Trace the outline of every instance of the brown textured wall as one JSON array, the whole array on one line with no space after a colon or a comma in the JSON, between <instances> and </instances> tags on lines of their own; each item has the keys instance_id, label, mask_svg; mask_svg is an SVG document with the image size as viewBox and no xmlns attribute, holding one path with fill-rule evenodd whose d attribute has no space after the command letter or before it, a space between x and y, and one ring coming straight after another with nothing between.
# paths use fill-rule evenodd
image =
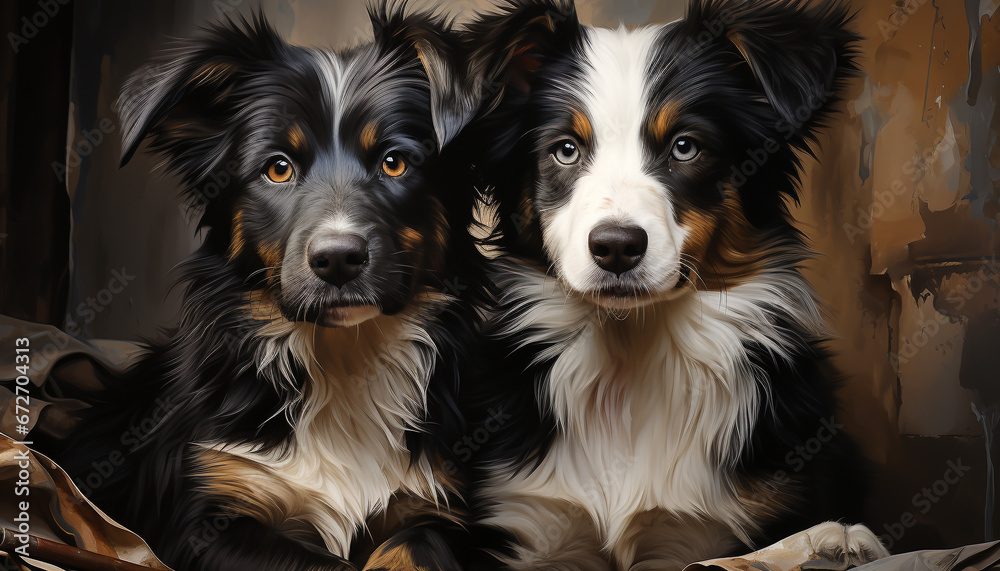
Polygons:
<instances>
[{"instance_id":1,"label":"brown textured wall","mask_svg":"<svg viewBox=\"0 0 1000 571\"><path fill-rule=\"evenodd\" d=\"M1000 401L1000 325L997 318L1000 265L996 264L1000 121L995 108L1000 91L1000 0L854 0L858 29L863 35L863 77L852 84L842 111L819 141L817 159L805 161L802 202L792 210L820 256L807 270L828 310L838 364L845 373L843 425L860 439L875 468L876 492L871 500L870 523L899 550L975 542L984 539L986 472L984 433L972 406L984 410ZM179 212L174 179L149 173L157 159L143 155L121 170L117 169L118 142L99 144L70 175L68 189L74 203L74 271L69 316L83 323L85 336L132 338L153 333L176 316L176 296L167 298L168 272L197 243L190 223ZM75 45L70 132L77 141L111 115L110 105L124 76L148 58L165 35L182 36L229 5L245 10L242 0L115 2L81 3L75 16ZM293 42L323 45L345 43L369 33L361 1L261 0L260 4L281 32ZM582 21L600 26L672 21L683 13L684 0L578 0ZM77 312L77 304L101 291L122 267L135 278L91 319ZM443 0L433 3L460 16L488 3L484 0ZM961 477L954 478L957 465L970 467Z\"/></svg>"},{"instance_id":2,"label":"brown textured wall","mask_svg":"<svg viewBox=\"0 0 1000 571\"><path fill-rule=\"evenodd\" d=\"M872 523L903 549L983 540L986 481L986 447L973 405L982 411L1000 401L997 360L1000 355L1000 325L997 321L1000 266L996 258L1000 155L995 145L1000 128L996 105L1000 90L1000 2L944 0L870 0L856 3L858 29L864 36L863 78L852 87L843 112L820 142L819 158L805 168L803 201L794 213L821 256L807 272L828 308L838 363L848 378L843 392L846 423L877 465L877 492L872 500ZM949 461L971 467L957 483L933 486L946 475Z\"/></svg>"}]
</instances>

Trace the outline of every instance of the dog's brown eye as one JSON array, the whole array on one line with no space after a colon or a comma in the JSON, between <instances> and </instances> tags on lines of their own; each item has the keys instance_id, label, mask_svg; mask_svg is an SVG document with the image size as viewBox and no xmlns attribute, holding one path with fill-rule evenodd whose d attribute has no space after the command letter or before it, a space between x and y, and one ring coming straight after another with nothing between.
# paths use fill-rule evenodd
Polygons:
<instances>
[{"instance_id":1,"label":"dog's brown eye","mask_svg":"<svg viewBox=\"0 0 1000 571\"><path fill-rule=\"evenodd\" d=\"M572 140L567 139L558 142L552 149L551 153L557 162L565 166L572 165L579 161L580 155L578 147Z\"/></svg>"},{"instance_id":2,"label":"dog's brown eye","mask_svg":"<svg viewBox=\"0 0 1000 571\"><path fill-rule=\"evenodd\" d=\"M270 163L265 174L268 180L272 182L281 184L291 181L294 175L294 169L289 161L281 157L275 157Z\"/></svg>"},{"instance_id":3,"label":"dog's brown eye","mask_svg":"<svg viewBox=\"0 0 1000 571\"><path fill-rule=\"evenodd\" d=\"M387 154L384 158L382 164L382 170L387 175L394 178L398 177L404 174L407 168L406 162L404 160L401 153L393 151Z\"/></svg>"},{"instance_id":4,"label":"dog's brown eye","mask_svg":"<svg viewBox=\"0 0 1000 571\"><path fill-rule=\"evenodd\" d=\"M673 158L679 161L686 162L692 160L698 156L700 150L696 142L691 137L681 136L674 140L671 151Z\"/></svg>"}]
</instances>

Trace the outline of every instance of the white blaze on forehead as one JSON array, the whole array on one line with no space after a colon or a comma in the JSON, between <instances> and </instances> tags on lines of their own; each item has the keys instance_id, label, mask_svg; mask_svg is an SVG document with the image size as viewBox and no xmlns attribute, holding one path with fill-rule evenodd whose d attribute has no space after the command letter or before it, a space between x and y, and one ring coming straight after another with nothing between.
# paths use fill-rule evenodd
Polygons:
<instances>
[{"instance_id":1,"label":"white blaze on forehead","mask_svg":"<svg viewBox=\"0 0 1000 571\"><path fill-rule=\"evenodd\" d=\"M320 95L326 105L331 106L333 113L333 130L334 140L338 139L342 120L349 118L345 113L351 101L367 101L374 104L386 101L387 83L398 77L392 69L393 61L397 53L379 54L369 50L364 50L345 56L329 50L315 50L313 54L320 76L321 91Z\"/></svg>"},{"instance_id":2,"label":"white blaze on forehead","mask_svg":"<svg viewBox=\"0 0 1000 571\"><path fill-rule=\"evenodd\" d=\"M353 84L357 86L364 80L358 75L361 68L358 57L350 58L346 61L335 52L316 50L314 55L320 75L321 97L333 109L333 141L339 137L339 129L348 95L348 86Z\"/></svg>"},{"instance_id":3,"label":"white blaze on forehead","mask_svg":"<svg viewBox=\"0 0 1000 571\"><path fill-rule=\"evenodd\" d=\"M319 51L315 53L320 75L322 94L324 100L331 103L334 111L333 124L334 136L336 139L342 105L345 96L344 90L346 70L344 63L335 53L324 51Z\"/></svg>"},{"instance_id":4,"label":"white blaze on forehead","mask_svg":"<svg viewBox=\"0 0 1000 571\"><path fill-rule=\"evenodd\" d=\"M587 29L588 38L581 55L583 72L578 93L572 94L582 103L593 130L593 146L566 203L541 215L545 245L565 281L574 289L582 291L592 289L601 272L594 262L588 246L589 232L606 220L641 227L648 234L648 248L644 260L632 273L649 290L667 289L675 283L684 231L675 224L668 189L646 171L649 153L643 142L643 126L648 115L649 68L659 31L658 26L633 30Z\"/></svg>"},{"instance_id":5,"label":"white blaze on forehead","mask_svg":"<svg viewBox=\"0 0 1000 571\"><path fill-rule=\"evenodd\" d=\"M641 170L643 154L641 132L647 109L648 70L658 31L657 27L648 27L629 32L625 29L590 29L588 45L584 55L586 75L583 83L584 91L580 95L589 115L594 132L598 151L602 151L603 158L622 160L621 168Z\"/></svg>"}]
</instances>

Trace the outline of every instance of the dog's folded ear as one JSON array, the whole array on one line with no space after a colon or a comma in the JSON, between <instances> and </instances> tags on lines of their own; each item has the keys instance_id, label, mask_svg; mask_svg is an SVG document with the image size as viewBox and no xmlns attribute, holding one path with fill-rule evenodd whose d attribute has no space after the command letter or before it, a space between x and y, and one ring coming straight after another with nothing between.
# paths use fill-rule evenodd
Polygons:
<instances>
[{"instance_id":1,"label":"dog's folded ear","mask_svg":"<svg viewBox=\"0 0 1000 571\"><path fill-rule=\"evenodd\" d=\"M469 74L476 87L483 114L492 111L505 97L522 98L529 92L536 79L536 71L547 54L570 47L582 38L582 29L572 0L511 0L495 12L484 14L466 26L465 34Z\"/></svg>"},{"instance_id":2,"label":"dog's folded ear","mask_svg":"<svg viewBox=\"0 0 1000 571\"><path fill-rule=\"evenodd\" d=\"M432 119L439 149L458 134L474 113L476 105L473 95L466 83L460 43L457 33L452 31L450 21L437 14L429 12L406 12L402 3L383 0L370 5L368 9L377 45L384 54L398 54L409 55L418 59L428 78L430 86Z\"/></svg>"},{"instance_id":3,"label":"dog's folded ear","mask_svg":"<svg viewBox=\"0 0 1000 571\"><path fill-rule=\"evenodd\" d=\"M141 68L129 77L116 104L123 131L121 165L126 164L148 135L151 139L151 149L166 152L173 166L183 166L186 175L207 174L222 160L224 147L235 136L227 131L226 118L240 111L235 103L241 79L256 66L275 59L288 46L267 23L260 13L251 20L227 21L207 28L202 36L164 54L156 61Z\"/></svg>"},{"instance_id":4,"label":"dog's folded ear","mask_svg":"<svg viewBox=\"0 0 1000 571\"><path fill-rule=\"evenodd\" d=\"M541 229L535 207L526 190L531 185L524 182L532 169L520 153L511 152L518 145L527 143L528 104L533 89L540 79L539 68L579 45L585 36L572 0L508 0L495 10L482 13L463 27L462 36L469 78L479 105L469 133L476 170L489 179L489 202L497 198L496 227L490 239L512 252L541 250Z\"/></svg>"},{"instance_id":5,"label":"dog's folded ear","mask_svg":"<svg viewBox=\"0 0 1000 571\"><path fill-rule=\"evenodd\" d=\"M688 38L687 48L693 53L723 43L727 49L735 49L748 65L778 117L780 131L784 131L795 143L806 140L821 126L839 97L845 81L857 73L858 44L860 37L850 29L852 16L846 4L840 0L818 2L806 0L691 0L684 24Z\"/></svg>"}]
</instances>

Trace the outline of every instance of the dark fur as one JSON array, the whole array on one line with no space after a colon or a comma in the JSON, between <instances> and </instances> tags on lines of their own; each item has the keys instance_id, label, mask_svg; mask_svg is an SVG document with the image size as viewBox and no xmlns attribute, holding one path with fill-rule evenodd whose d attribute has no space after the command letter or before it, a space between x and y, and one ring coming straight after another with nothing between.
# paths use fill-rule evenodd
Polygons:
<instances>
[{"instance_id":1,"label":"dark fur","mask_svg":"<svg viewBox=\"0 0 1000 571\"><path fill-rule=\"evenodd\" d=\"M251 444L261 450L284 449L294 431L305 371L256 373L252 357L261 342L244 296L254 290L272 292L286 318L316 321L327 305L374 298L387 315L403 310L420 288L442 290L468 300L479 292L475 251L467 232L473 197L446 144L466 118L455 37L441 18L428 14L404 14L399 4L371 9L376 40L341 53L346 59L385 55L388 66L365 71L378 87L366 94L351 94L337 141L332 140L332 103L322 97L320 74L305 48L287 45L262 18L217 24L136 75L126 84L120 106L124 130L123 165L146 137L182 180L190 197L203 204L204 245L182 265L186 287L179 325L123 378L110 379L108 391L82 421L80 432L70 441L44 445L76 479L95 471L92 464L123 453L124 460L90 495L99 507L149 541L156 553L175 569L296 570L348 568L348 564L326 550L307 528L290 535L244 516L231 519L225 503L199 490L190 455L190 443L209 440ZM266 244L290 248L294 230L310 226L324 210L322 188L343 192L352 216L374 225L371 268L339 293L316 285L288 296L286 286L267 274ZM444 466L464 425L454 398L466 344L477 318L455 302L424 324L440 353L430 386L423 430L408 432L407 443L412 461L423 455ZM441 540L462 533L454 523L442 523L433 516L393 541L416 541L422 560L441 562L435 569L454 570L462 542ZM287 153L307 180L292 193L262 187L261 168L275 151ZM403 252L395 232L405 224L429 236L438 228L431 197L441 202L450 230L446 243L426 242L420 251ZM389 180L375 174L388 147L403 149L414 163L405 178ZM436 56L432 63L449 83L431 87L414 45L419 41ZM374 150L360 148L356 134L373 118L385 127ZM293 153L284 139L290 122L302 127L307 143L303 152ZM234 211L242 209L242 246L233 246ZM197 190L224 179L219 196L200 200ZM381 541L387 538L359 537L356 542ZM461 474L447 473L441 476L460 480ZM432 125L432 99L438 122ZM227 172L231 160L240 166Z\"/></svg>"},{"instance_id":2,"label":"dark fur","mask_svg":"<svg viewBox=\"0 0 1000 571\"><path fill-rule=\"evenodd\" d=\"M721 185L746 158L745 152L773 141L778 147L758 173L738 187L746 219L769 246L762 267L796 268L809 257L802 237L791 224L785 199L796 199L800 151L809 152L809 144L835 110L847 78L854 76L858 37L848 29L851 16L844 4L757 0L691 0L686 19L662 30L654 68L656 100L684 99L681 121L702 135L712 156L701 170L668 169L669 150L647 137L645 144L659 154L651 160L650 171L679 191L678 208L710 210L722 202ZM478 151L471 161L494 191L485 198L498 204L497 227L491 241L508 255L527 260L538 268L551 268L553 262L543 250L537 212L566 198L550 190L570 185L548 170L546 132L567 130L569 101L554 86L573 84L583 40L572 2L559 0L513 0L468 26L467 43L473 73L481 77L486 102L464 135L471 142L460 146ZM825 340L802 334L791 364L776 362L768 352L754 345L742 347L759 371L758 379L771 398L761 398L753 435L733 470L749 496L776 510L760 521L765 531L757 540L768 543L823 520L859 520L865 468L853 442L842 432L799 472L793 472L786 458L811 438L836 411L837 376L824 349ZM528 471L545 454L557 429L541 384L554 360L536 360L547 347L523 343L527 331L496 346L491 358L501 372L490 375L482 389L480 410L501 408L518 420L492 436L480 459L484 466L515 461ZM776 474L786 474L794 480L790 485L777 481ZM788 509L771 500L785 495ZM801 331L799 324L786 322L788 330ZM719 267L705 267L703 273L722 272ZM747 53L739 51L732 38L739 39ZM532 311L529 302L516 311ZM512 308L496 307L499 316Z\"/></svg>"}]
</instances>

